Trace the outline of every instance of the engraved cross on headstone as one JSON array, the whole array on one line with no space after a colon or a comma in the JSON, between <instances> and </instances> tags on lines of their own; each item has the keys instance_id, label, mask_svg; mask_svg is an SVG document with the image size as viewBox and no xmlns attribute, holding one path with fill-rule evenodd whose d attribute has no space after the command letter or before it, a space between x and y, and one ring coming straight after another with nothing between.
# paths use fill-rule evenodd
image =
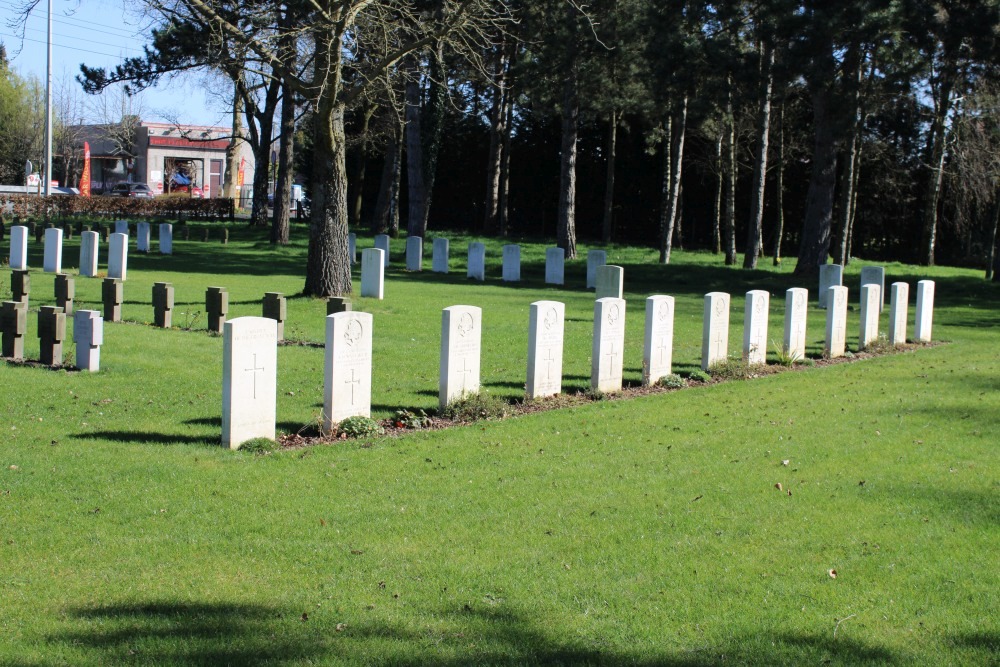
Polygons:
<instances>
[{"instance_id":1,"label":"engraved cross on headstone","mask_svg":"<svg viewBox=\"0 0 1000 667\"><path fill-rule=\"evenodd\" d=\"M659 344L656 349L660 352L660 364L664 364L665 352L668 347L667 342L667 336L661 336L659 340Z\"/></svg>"},{"instance_id":2,"label":"engraved cross on headstone","mask_svg":"<svg viewBox=\"0 0 1000 667\"><path fill-rule=\"evenodd\" d=\"M611 341L611 347L609 352L605 355L611 359L610 364L608 367L609 374L604 377L613 377L612 373L615 360L618 355L615 350L615 341Z\"/></svg>"},{"instance_id":3,"label":"engraved cross on headstone","mask_svg":"<svg viewBox=\"0 0 1000 667\"><path fill-rule=\"evenodd\" d=\"M256 399L256 385L257 373L265 370L262 366L257 368L257 355L255 352L253 355L253 363L251 367L246 369L245 368L245 372L253 372L253 398Z\"/></svg>"},{"instance_id":4,"label":"engraved cross on headstone","mask_svg":"<svg viewBox=\"0 0 1000 667\"><path fill-rule=\"evenodd\" d=\"M355 404L356 397L355 392L358 387L360 387L362 380L356 377L356 369L352 367L351 372L351 378L344 381L345 384L351 385L351 402L352 408Z\"/></svg>"},{"instance_id":5,"label":"engraved cross on headstone","mask_svg":"<svg viewBox=\"0 0 1000 667\"><path fill-rule=\"evenodd\" d=\"M459 370L462 374L462 385L463 393L465 392L467 385L467 380L469 376L473 369L468 367L467 362L467 358L463 358L463 368Z\"/></svg>"},{"instance_id":6,"label":"engraved cross on headstone","mask_svg":"<svg viewBox=\"0 0 1000 667\"><path fill-rule=\"evenodd\" d=\"M552 355L552 348L547 348L545 357L543 361L547 362L546 367L546 379L551 381L551 370L552 364L555 360Z\"/></svg>"}]
</instances>

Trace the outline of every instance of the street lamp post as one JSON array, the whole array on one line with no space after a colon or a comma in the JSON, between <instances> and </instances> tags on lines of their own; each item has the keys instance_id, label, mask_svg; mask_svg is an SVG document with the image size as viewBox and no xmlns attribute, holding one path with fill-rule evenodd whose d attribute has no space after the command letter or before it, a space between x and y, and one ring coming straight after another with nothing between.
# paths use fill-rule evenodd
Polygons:
<instances>
[{"instance_id":1,"label":"street lamp post","mask_svg":"<svg viewBox=\"0 0 1000 667\"><path fill-rule=\"evenodd\" d=\"M45 133L46 140L45 153L44 193L47 197L51 194L52 166L52 0L48 0L47 37L47 65Z\"/></svg>"}]
</instances>

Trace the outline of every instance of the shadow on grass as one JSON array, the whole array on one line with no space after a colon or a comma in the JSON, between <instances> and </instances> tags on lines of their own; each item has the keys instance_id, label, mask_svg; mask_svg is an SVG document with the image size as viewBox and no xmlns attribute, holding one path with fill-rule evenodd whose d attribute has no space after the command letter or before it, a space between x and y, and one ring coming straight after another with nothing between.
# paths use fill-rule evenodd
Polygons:
<instances>
[{"instance_id":1,"label":"shadow on grass","mask_svg":"<svg viewBox=\"0 0 1000 667\"><path fill-rule=\"evenodd\" d=\"M193 444L218 446L220 440L211 437L161 433L133 431L96 431L84 433L72 434L71 438L85 440L103 440L113 442L166 445L187 444Z\"/></svg>"},{"instance_id":2,"label":"shadow on grass","mask_svg":"<svg viewBox=\"0 0 1000 667\"><path fill-rule=\"evenodd\" d=\"M70 630L48 636L53 654L60 655L67 649L82 654L89 664L254 665L336 661L353 664L390 664L404 666L456 667L468 665L632 665L642 667L697 667L721 664L894 664L904 659L883 647L831 636L791 635L736 637L721 645L642 653L596 646L601 639L569 641L548 636L545 630L511 610L449 610L431 615L443 620L446 628L405 629L380 621L356 622L332 628L333 621L309 620L300 610L266 605L152 602L145 604L106 605L69 611ZM990 647L987 638L973 637L972 648Z\"/></svg>"}]
</instances>

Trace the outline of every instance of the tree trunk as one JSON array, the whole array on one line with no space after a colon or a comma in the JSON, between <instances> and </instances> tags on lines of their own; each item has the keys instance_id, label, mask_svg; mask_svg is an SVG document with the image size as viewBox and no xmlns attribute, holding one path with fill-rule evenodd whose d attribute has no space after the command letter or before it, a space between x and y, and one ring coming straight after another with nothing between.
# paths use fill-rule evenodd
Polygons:
<instances>
[{"instance_id":1,"label":"tree trunk","mask_svg":"<svg viewBox=\"0 0 1000 667\"><path fill-rule=\"evenodd\" d=\"M422 125L423 161L423 175L425 195L423 213L417 235L424 237L428 228L430 210L432 205L434 185L436 178L436 170L443 132L448 91L447 73L444 60L443 42L439 41L432 52L430 66L431 74L429 82L427 104L422 113Z\"/></svg>"},{"instance_id":2,"label":"tree trunk","mask_svg":"<svg viewBox=\"0 0 1000 667\"><path fill-rule=\"evenodd\" d=\"M250 225L257 227L268 227L268 185L269 181L271 140L273 130L271 122L260 122L260 136L257 145L253 147L254 161L254 171L252 207L250 221Z\"/></svg>"},{"instance_id":3,"label":"tree trunk","mask_svg":"<svg viewBox=\"0 0 1000 667\"><path fill-rule=\"evenodd\" d=\"M367 165L369 145L369 128L371 119L378 108L374 105L370 105L361 109L361 125L359 129L359 135L360 139L354 165L354 177L349 181L350 203L350 224L354 226L360 225Z\"/></svg>"},{"instance_id":4,"label":"tree trunk","mask_svg":"<svg viewBox=\"0 0 1000 667\"><path fill-rule=\"evenodd\" d=\"M773 84L774 51L770 44L765 40L762 47L762 64L763 84L759 103L757 135L758 152L754 167L750 217L748 225L743 267L749 269L756 269L763 242L763 214L768 155L771 108L771 99Z\"/></svg>"},{"instance_id":5,"label":"tree trunk","mask_svg":"<svg viewBox=\"0 0 1000 667\"><path fill-rule=\"evenodd\" d=\"M665 218L666 227L662 230L661 241L660 262L669 265L675 224L678 212L684 148L687 116L688 96L684 95L681 101L681 107L678 113L670 154L671 163L669 173L670 180L667 207Z\"/></svg>"},{"instance_id":6,"label":"tree trunk","mask_svg":"<svg viewBox=\"0 0 1000 667\"><path fill-rule=\"evenodd\" d=\"M412 236L420 236L427 202L427 192L424 179L421 116L419 69L414 58L410 58L409 72L411 79L405 83L405 129L408 184L408 234Z\"/></svg>"},{"instance_id":7,"label":"tree trunk","mask_svg":"<svg viewBox=\"0 0 1000 667\"><path fill-rule=\"evenodd\" d=\"M670 196L672 179L671 174L672 164L671 153L673 149L673 119L669 114L663 125L664 137L662 142L663 148L663 158L659 221L659 245L660 249L659 262L665 263L666 256L665 249L667 245L667 240L666 236L669 225L670 207Z\"/></svg>"},{"instance_id":8,"label":"tree trunk","mask_svg":"<svg viewBox=\"0 0 1000 667\"><path fill-rule=\"evenodd\" d=\"M398 194L400 177L401 157L401 152L399 132L395 127L386 144L385 153L378 197L371 227L373 235L389 233L392 223L392 213L396 211L398 228Z\"/></svg>"},{"instance_id":9,"label":"tree trunk","mask_svg":"<svg viewBox=\"0 0 1000 667\"><path fill-rule=\"evenodd\" d=\"M335 102L320 98L314 118L313 180L309 246L304 291L306 295L322 297L350 295L352 287L350 261L348 255L348 213L344 123L344 108L340 105L329 108ZM330 119L323 123L324 115Z\"/></svg>"},{"instance_id":10,"label":"tree trunk","mask_svg":"<svg viewBox=\"0 0 1000 667\"><path fill-rule=\"evenodd\" d=\"M840 217L840 241L837 256L837 263L843 266L847 266L850 256L852 209L852 201L854 201L854 189L856 182L857 158L862 129L861 114L861 83L863 68L863 59L859 59L855 73L854 88L854 104L852 124L842 182L842 187L839 213Z\"/></svg>"},{"instance_id":11,"label":"tree trunk","mask_svg":"<svg viewBox=\"0 0 1000 667\"><path fill-rule=\"evenodd\" d=\"M502 156L504 136L504 125L506 121L505 104L505 80L503 74L505 59L505 48L502 46L497 48L496 59L496 70L493 77L490 136L490 143L487 164L487 183L483 227L485 234L498 235L498 223Z\"/></svg>"},{"instance_id":12,"label":"tree trunk","mask_svg":"<svg viewBox=\"0 0 1000 667\"><path fill-rule=\"evenodd\" d=\"M987 259L985 279L998 281L1000 272L1000 253L997 248L998 232L998 227L1000 227L1000 188L995 195L994 209L993 213L992 228Z\"/></svg>"},{"instance_id":13,"label":"tree trunk","mask_svg":"<svg viewBox=\"0 0 1000 667\"><path fill-rule=\"evenodd\" d=\"M226 163L223 188L223 196L228 199L237 199L240 195L237 184L237 178L239 166L239 146L243 139L243 127L242 123L243 115L243 99L238 90L238 84L234 84L234 98L231 125L232 123L231 140L226 149Z\"/></svg>"},{"instance_id":14,"label":"tree trunk","mask_svg":"<svg viewBox=\"0 0 1000 667\"><path fill-rule=\"evenodd\" d=\"M828 261L836 179L836 148L831 110L831 92L824 81L812 91L814 119L814 143L813 168L807 196L807 201L799 252L794 274L801 277L814 277L818 275L819 267Z\"/></svg>"},{"instance_id":15,"label":"tree trunk","mask_svg":"<svg viewBox=\"0 0 1000 667\"><path fill-rule=\"evenodd\" d=\"M505 102L505 112L506 116L501 164L500 189L498 220L498 235L506 238L509 228L509 202L510 180L511 146L512 132L514 113L513 93L509 90Z\"/></svg>"},{"instance_id":16,"label":"tree trunk","mask_svg":"<svg viewBox=\"0 0 1000 667\"><path fill-rule=\"evenodd\" d=\"M606 175L604 205L602 228L602 242L607 243L611 242L613 231L613 219L615 174L617 131L618 114L616 110L611 110L606 141Z\"/></svg>"},{"instance_id":17,"label":"tree trunk","mask_svg":"<svg viewBox=\"0 0 1000 667\"><path fill-rule=\"evenodd\" d=\"M680 184L677 200L677 208L675 216L674 237L674 247L679 250L683 250L683 225L682 225L684 213L684 190L683 183Z\"/></svg>"},{"instance_id":18,"label":"tree trunk","mask_svg":"<svg viewBox=\"0 0 1000 667\"><path fill-rule=\"evenodd\" d=\"M945 150L948 130L947 119L951 106L951 94L953 87L953 80L949 77L944 77L934 101L935 105L935 114L931 125L928 142L927 163L929 167L927 182L925 186L926 200L922 218L922 239L919 263L930 266L935 262L936 231L938 215L938 205L943 181Z\"/></svg>"},{"instance_id":19,"label":"tree trunk","mask_svg":"<svg viewBox=\"0 0 1000 667\"><path fill-rule=\"evenodd\" d=\"M778 108L778 122L779 126L778 145L778 162L776 174L775 194L776 198L777 228L775 234L773 252L773 266L779 266L781 262L781 253L785 222L784 218L783 195L783 174L785 163L784 122L783 103Z\"/></svg>"},{"instance_id":20,"label":"tree trunk","mask_svg":"<svg viewBox=\"0 0 1000 667\"><path fill-rule=\"evenodd\" d=\"M734 111L732 101L732 79L731 74L728 78L729 87L727 99L726 128L727 138L726 173L727 179L725 220L726 250L725 264L728 266L736 264L737 254L736 247L735 208L736 186L738 176L737 169L735 140L736 142Z\"/></svg>"},{"instance_id":21,"label":"tree trunk","mask_svg":"<svg viewBox=\"0 0 1000 667\"><path fill-rule=\"evenodd\" d=\"M562 129L560 185L557 230L557 245L565 250L565 259L572 259L576 257L575 206L577 148L579 103L577 85L577 70L574 54L569 74L564 83L562 106Z\"/></svg>"},{"instance_id":22,"label":"tree trunk","mask_svg":"<svg viewBox=\"0 0 1000 667\"><path fill-rule=\"evenodd\" d=\"M294 164L295 105L294 94L290 86L283 82L282 87L282 106L280 118L280 134L277 179L274 197L274 205L270 240L272 244L286 245L289 241L291 198Z\"/></svg>"},{"instance_id":23,"label":"tree trunk","mask_svg":"<svg viewBox=\"0 0 1000 667\"><path fill-rule=\"evenodd\" d=\"M715 158L716 172L718 177L716 185L715 198L713 213L713 253L718 255L721 251L721 230L722 208L722 199L724 179L724 175L722 159L722 149L724 136L721 130L717 137L715 147Z\"/></svg>"}]
</instances>

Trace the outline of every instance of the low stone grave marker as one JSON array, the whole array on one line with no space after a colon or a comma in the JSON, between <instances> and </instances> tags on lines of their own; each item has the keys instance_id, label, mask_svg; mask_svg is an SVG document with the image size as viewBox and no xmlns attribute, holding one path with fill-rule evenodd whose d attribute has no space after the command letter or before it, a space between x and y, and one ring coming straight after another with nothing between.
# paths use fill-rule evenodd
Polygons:
<instances>
[{"instance_id":1,"label":"low stone grave marker","mask_svg":"<svg viewBox=\"0 0 1000 667\"><path fill-rule=\"evenodd\" d=\"M10 237L9 265L12 270L25 270L28 268L27 261L27 252L28 230L26 226L12 226Z\"/></svg>"},{"instance_id":2,"label":"low stone grave marker","mask_svg":"<svg viewBox=\"0 0 1000 667\"><path fill-rule=\"evenodd\" d=\"M603 250L592 249L588 251L587 260L587 267L586 286L588 289L595 288L597 284L597 271L599 267L607 264L607 253Z\"/></svg>"},{"instance_id":3,"label":"low stone grave marker","mask_svg":"<svg viewBox=\"0 0 1000 667\"><path fill-rule=\"evenodd\" d=\"M223 374L222 445L237 450L242 443L255 438L275 439L276 408L277 324L273 319L259 317L238 317L224 323L223 342Z\"/></svg>"},{"instance_id":4,"label":"low stone grave marker","mask_svg":"<svg viewBox=\"0 0 1000 667\"><path fill-rule=\"evenodd\" d=\"M476 280L481 281L485 281L485 245L480 242L471 242L468 246L468 256L467 277Z\"/></svg>"},{"instance_id":5,"label":"low stone grave marker","mask_svg":"<svg viewBox=\"0 0 1000 667\"><path fill-rule=\"evenodd\" d=\"M348 299L344 297L329 297L327 300L327 316L342 312L348 312L352 311L352 302Z\"/></svg>"},{"instance_id":6,"label":"low stone grave marker","mask_svg":"<svg viewBox=\"0 0 1000 667\"><path fill-rule=\"evenodd\" d=\"M108 226L101 226L99 232L101 241L107 243L109 239L110 235L110 230Z\"/></svg>"},{"instance_id":7,"label":"low stone grave marker","mask_svg":"<svg viewBox=\"0 0 1000 667\"><path fill-rule=\"evenodd\" d=\"M930 342L932 338L932 331L935 288L935 282L931 280L920 280L917 285L914 339L919 342Z\"/></svg>"},{"instance_id":8,"label":"low stone grave marker","mask_svg":"<svg viewBox=\"0 0 1000 667\"><path fill-rule=\"evenodd\" d=\"M67 223L62 226L63 232L63 236L65 240L72 240L73 236L73 226L69 223Z\"/></svg>"},{"instance_id":9,"label":"low stone grave marker","mask_svg":"<svg viewBox=\"0 0 1000 667\"><path fill-rule=\"evenodd\" d=\"M623 267L614 265L603 265L596 268L596 284L595 299L608 298L623 298L623 293L624 271Z\"/></svg>"},{"instance_id":10,"label":"low stone grave marker","mask_svg":"<svg viewBox=\"0 0 1000 667\"><path fill-rule=\"evenodd\" d=\"M48 273L61 273L63 230L56 228L50 228L45 230L43 270Z\"/></svg>"},{"instance_id":11,"label":"low stone grave marker","mask_svg":"<svg viewBox=\"0 0 1000 667\"><path fill-rule=\"evenodd\" d=\"M286 299L282 293L273 292L269 292L264 295L262 302L262 313L263 317L274 320L277 324L276 330L277 340L280 341L284 340L284 325L287 314L287 304Z\"/></svg>"},{"instance_id":12,"label":"low stone grave marker","mask_svg":"<svg viewBox=\"0 0 1000 667\"><path fill-rule=\"evenodd\" d=\"M783 345L783 353L794 361L805 359L808 304L808 290L804 288L791 288L786 291Z\"/></svg>"},{"instance_id":13,"label":"low stone grave marker","mask_svg":"<svg viewBox=\"0 0 1000 667\"><path fill-rule=\"evenodd\" d=\"M763 290L752 290L746 293L743 346L742 356L747 363L753 365L765 364L767 351L767 336L769 309L769 293Z\"/></svg>"},{"instance_id":14,"label":"low stone grave marker","mask_svg":"<svg viewBox=\"0 0 1000 667\"><path fill-rule=\"evenodd\" d=\"M520 263L520 246L513 244L503 245L502 254L502 280L506 282L516 282L520 281L521 264Z\"/></svg>"},{"instance_id":15,"label":"low stone grave marker","mask_svg":"<svg viewBox=\"0 0 1000 667\"><path fill-rule=\"evenodd\" d=\"M27 306L30 296L30 272L26 269L24 270L13 270L11 276L11 284L12 300L22 302Z\"/></svg>"},{"instance_id":16,"label":"low stone grave marker","mask_svg":"<svg viewBox=\"0 0 1000 667\"><path fill-rule=\"evenodd\" d=\"M172 223L161 223L159 226L158 245L160 254L168 255L172 255L173 229Z\"/></svg>"},{"instance_id":17,"label":"low stone grave marker","mask_svg":"<svg viewBox=\"0 0 1000 667\"><path fill-rule=\"evenodd\" d=\"M449 252L450 246L449 239L440 237L433 238L432 253L432 271L436 273L443 273L447 274L449 271Z\"/></svg>"},{"instance_id":18,"label":"low stone grave marker","mask_svg":"<svg viewBox=\"0 0 1000 667\"><path fill-rule=\"evenodd\" d=\"M545 280L545 284L564 285L565 261L565 249L557 247L546 248Z\"/></svg>"},{"instance_id":19,"label":"low stone grave marker","mask_svg":"<svg viewBox=\"0 0 1000 667\"><path fill-rule=\"evenodd\" d=\"M42 364L52 366L62 364L63 347L66 331L66 314L62 308L54 306L43 306L39 309L37 322L40 345L39 359Z\"/></svg>"},{"instance_id":20,"label":"low stone grave marker","mask_svg":"<svg viewBox=\"0 0 1000 667\"><path fill-rule=\"evenodd\" d=\"M103 321L98 311L88 310L78 310L74 315L74 330L73 337L76 347L76 367L84 371L97 372L100 367L100 347L103 343Z\"/></svg>"},{"instance_id":21,"label":"low stone grave marker","mask_svg":"<svg viewBox=\"0 0 1000 667\"><path fill-rule=\"evenodd\" d=\"M172 313L174 305L174 289L171 283L163 282L155 282L152 288L152 302L154 310L154 325L163 328L170 328L172 325Z\"/></svg>"},{"instance_id":22,"label":"low stone grave marker","mask_svg":"<svg viewBox=\"0 0 1000 667\"><path fill-rule=\"evenodd\" d=\"M384 250L382 257L384 267L388 267L390 262L390 239L388 235L382 234L374 236L374 248ZM362 262L364 259L364 250L362 253Z\"/></svg>"},{"instance_id":23,"label":"low stone grave marker","mask_svg":"<svg viewBox=\"0 0 1000 667\"><path fill-rule=\"evenodd\" d=\"M348 233L348 242L349 260L351 264L355 264L358 262L357 255L357 238L355 233Z\"/></svg>"},{"instance_id":24,"label":"low stone grave marker","mask_svg":"<svg viewBox=\"0 0 1000 667\"><path fill-rule=\"evenodd\" d=\"M121 308L123 300L123 285L122 281L116 278L105 278L102 283L102 290L103 314L104 320L111 322L117 322L121 321Z\"/></svg>"},{"instance_id":25,"label":"low stone grave marker","mask_svg":"<svg viewBox=\"0 0 1000 667\"><path fill-rule=\"evenodd\" d=\"M150 252L150 248L151 230L148 222L138 222L136 228L136 248L137 252L146 254Z\"/></svg>"},{"instance_id":26,"label":"low stone grave marker","mask_svg":"<svg viewBox=\"0 0 1000 667\"><path fill-rule=\"evenodd\" d=\"M909 285L904 282L896 282L891 285L891 297L889 331L889 339L891 344L895 346L905 344L908 314L908 303Z\"/></svg>"},{"instance_id":27,"label":"low stone grave marker","mask_svg":"<svg viewBox=\"0 0 1000 667\"><path fill-rule=\"evenodd\" d=\"M623 364L626 303L624 299L608 297L595 300L594 312L591 366L591 388L599 392L610 393L621 391L623 384Z\"/></svg>"},{"instance_id":28,"label":"low stone grave marker","mask_svg":"<svg viewBox=\"0 0 1000 667\"><path fill-rule=\"evenodd\" d=\"M880 300L879 311L884 310L885 292L885 271L884 267L878 266L866 266L861 269L860 282L862 287L868 284L875 284L879 286L880 290Z\"/></svg>"},{"instance_id":29,"label":"low stone grave marker","mask_svg":"<svg viewBox=\"0 0 1000 667\"><path fill-rule=\"evenodd\" d=\"M728 348L730 307L731 299L729 293L712 292L705 295L704 302L702 353L702 370L706 371L716 364L724 362L728 359Z\"/></svg>"},{"instance_id":30,"label":"low stone grave marker","mask_svg":"<svg viewBox=\"0 0 1000 667\"><path fill-rule=\"evenodd\" d=\"M555 301L536 301L529 305L528 359L526 395L529 400L561 393L565 308L565 304Z\"/></svg>"},{"instance_id":31,"label":"low stone grave marker","mask_svg":"<svg viewBox=\"0 0 1000 667\"><path fill-rule=\"evenodd\" d=\"M114 278L124 281L126 279L127 271L128 236L119 232L110 235L109 244L107 277Z\"/></svg>"},{"instance_id":32,"label":"low stone grave marker","mask_svg":"<svg viewBox=\"0 0 1000 667\"><path fill-rule=\"evenodd\" d=\"M859 350L867 349L872 343L877 342L879 333L879 316L881 301L881 289L877 283L866 283L861 286L860 312Z\"/></svg>"},{"instance_id":33,"label":"low stone grave marker","mask_svg":"<svg viewBox=\"0 0 1000 667\"><path fill-rule=\"evenodd\" d=\"M846 326L848 299L848 287L836 285L828 288L825 346L824 350L827 357L832 358L843 356L846 350Z\"/></svg>"},{"instance_id":34,"label":"low stone grave marker","mask_svg":"<svg viewBox=\"0 0 1000 667\"><path fill-rule=\"evenodd\" d=\"M130 232L129 225L128 221L120 220L114 223L114 233L124 234L124 235L128 236Z\"/></svg>"},{"instance_id":35,"label":"low stone grave marker","mask_svg":"<svg viewBox=\"0 0 1000 667\"><path fill-rule=\"evenodd\" d=\"M324 395L323 430L327 433L331 432L336 424L349 417L356 416L371 417L372 339L373 316L369 313L345 311L327 316L324 374Z\"/></svg>"},{"instance_id":36,"label":"low stone grave marker","mask_svg":"<svg viewBox=\"0 0 1000 667\"><path fill-rule=\"evenodd\" d=\"M423 263L423 239L418 236L409 236L406 241L406 270L416 272L422 271Z\"/></svg>"},{"instance_id":37,"label":"low stone grave marker","mask_svg":"<svg viewBox=\"0 0 1000 667\"><path fill-rule=\"evenodd\" d=\"M2 356L17 360L24 359L24 338L27 327L27 315L28 307L26 302L18 301L4 301L0 307L0 329L2 340Z\"/></svg>"},{"instance_id":38,"label":"low stone grave marker","mask_svg":"<svg viewBox=\"0 0 1000 667\"><path fill-rule=\"evenodd\" d=\"M482 310L476 306L457 305L443 309L442 316L439 388L439 404L442 409L452 402L465 396L479 393L480 384L481 330Z\"/></svg>"},{"instance_id":39,"label":"low stone grave marker","mask_svg":"<svg viewBox=\"0 0 1000 667\"><path fill-rule=\"evenodd\" d=\"M675 297L664 295L654 295L647 298L645 304L645 321L643 355L643 384L647 386L655 384L659 379L672 373L672 351L675 305Z\"/></svg>"},{"instance_id":40,"label":"low stone grave marker","mask_svg":"<svg viewBox=\"0 0 1000 667\"><path fill-rule=\"evenodd\" d=\"M843 281L843 266L835 264L824 264L820 266L819 277L819 292L818 296L820 308L827 308L828 304L829 288L833 286L841 286Z\"/></svg>"},{"instance_id":41,"label":"low stone grave marker","mask_svg":"<svg viewBox=\"0 0 1000 667\"><path fill-rule=\"evenodd\" d=\"M91 231L85 231L81 234L80 255L80 263L79 272L82 277L96 277L98 272L98 263L99 233Z\"/></svg>"},{"instance_id":42,"label":"low stone grave marker","mask_svg":"<svg viewBox=\"0 0 1000 667\"><path fill-rule=\"evenodd\" d=\"M222 333L225 325L228 312L229 301L227 288L223 287L209 287L206 289L205 302L208 324L208 330L217 333Z\"/></svg>"},{"instance_id":43,"label":"low stone grave marker","mask_svg":"<svg viewBox=\"0 0 1000 667\"><path fill-rule=\"evenodd\" d=\"M361 296L375 298L380 300L384 298L384 278L385 264L384 260L385 250L381 248L370 248L362 251L361 290Z\"/></svg>"},{"instance_id":44,"label":"low stone grave marker","mask_svg":"<svg viewBox=\"0 0 1000 667\"><path fill-rule=\"evenodd\" d=\"M62 308L65 315L72 315L74 310L75 290L75 281L73 277L67 274L60 273L55 276L54 287L54 294L56 305Z\"/></svg>"}]
</instances>

